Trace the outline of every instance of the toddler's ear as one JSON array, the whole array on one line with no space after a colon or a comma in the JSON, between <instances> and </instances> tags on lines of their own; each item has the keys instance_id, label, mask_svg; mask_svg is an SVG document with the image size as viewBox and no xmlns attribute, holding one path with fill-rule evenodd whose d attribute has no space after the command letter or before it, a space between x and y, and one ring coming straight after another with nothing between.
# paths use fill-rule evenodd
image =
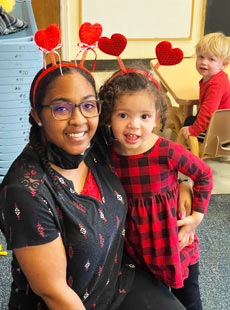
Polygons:
<instances>
[{"instance_id":1,"label":"toddler's ear","mask_svg":"<svg viewBox=\"0 0 230 310\"><path fill-rule=\"evenodd\" d=\"M160 113L158 112L156 112L155 120L154 123L153 132L157 134L158 132L159 134L162 124L161 126L160 117Z\"/></svg>"},{"instance_id":2,"label":"toddler's ear","mask_svg":"<svg viewBox=\"0 0 230 310\"><path fill-rule=\"evenodd\" d=\"M158 111L156 112L155 121L155 126L153 127L157 127L161 125L160 118L160 112Z\"/></svg>"},{"instance_id":3,"label":"toddler's ear","mask_svg":"<svg viewBox=\"0 0 230 310\"><path fill-rule=\"evenodd\" d=\"M228 61L224 61L222 66L222 70L224 70L227 66L229 64Z\"/></svg>"}]
</instances>

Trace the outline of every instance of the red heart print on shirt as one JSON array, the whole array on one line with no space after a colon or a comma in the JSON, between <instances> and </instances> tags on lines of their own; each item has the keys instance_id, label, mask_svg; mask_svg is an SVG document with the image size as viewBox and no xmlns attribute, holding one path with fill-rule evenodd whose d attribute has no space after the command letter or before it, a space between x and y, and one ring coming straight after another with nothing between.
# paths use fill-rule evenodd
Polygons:
<instances>
[{"instance_id":1,"label":"red heart print on shirt","mask_svg":"<svg viewBox=\"0 0 230 310\"><path fill-rule=\"evenodd\" d=\"M172 46L170 42L166 41L161 41L156 47L156 54L158 61L160 65L173 65L177 64L181 62L183 58L183 52L181 49L177 48L172 48Z\"/></svg>"},{"instance_id":2,"label":"red heart print on shirt","mask_svg":"<svg viewBox=\"0 0 230 310\"><path fill-rule=\"evenodd\" d=\"M101 37L98 42L98 46L101 51L107 54L115 56L119 56L123 51L125 48L127 44L127 40L126 37L121 34L116 33L111 36L111 39L110 39L106 37Z\"/></svg>"},{"instance_id":3,"label":"red heart print on shirt","mask_svg":"<svg viewBox=\"0 0 230 310\"><path fill-rule=\"evenodd\" d=\"M88 22L87 22L83 24L82 24L79 30L79 37L81 42L87 44L87 45L91 45L97 42L99 39L102 33L102 26L98 23L92 24Z\"/></svg>"},{"instance_id":4,"label":"red heart print on shirt","mask_svg":"<svg viewBox=\"0 0 230 310\"><path fill-rule=\"evenodd\" d=\"M59 43L61 35L61 31L59 26L55 24L53 24L44 29L38 30L35 34L34 39L37 45L42 48L49 51L53 50Z\"/></svg>"}]
</instances>

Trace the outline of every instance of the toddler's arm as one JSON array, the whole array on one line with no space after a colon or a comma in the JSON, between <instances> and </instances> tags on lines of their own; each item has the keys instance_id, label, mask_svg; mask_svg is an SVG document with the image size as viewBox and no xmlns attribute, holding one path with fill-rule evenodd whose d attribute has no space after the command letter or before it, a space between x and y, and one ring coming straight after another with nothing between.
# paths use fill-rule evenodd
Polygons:
<instances>
[{"instance_id":1,"label":"toddler's arm","mask_svg":"<svg viewBox=\"0 0 230 310\"><path fill-rule=\"evenodd\" d=\"M204 215L207 211L209 201L213 184L212 179L212 173L210 167L202 160L194 155L183 147L182 145L174 144L174 148L170 152L170 168L180 172L192 179L194 183L193 188L193 193L192 214L185 218L178 221L178 226L181 227L178 235L180 242L180 247L182 248L190 243L193 238L191 234L193 233L202 220Z\"/></svg>"},{"instance_id":2,"label":"toddler's arm","mask_svg":"<svg viewBox=\"0 0 230 310\"><path fill-rule=\"evenodd\" d=\"M189 135L196 136L208 129L209 124L212 114L219 108L223 95L223 90L220 84L218 83L212 83L214 84L210 85L200 105L200 110L196 119L196 120L193 125L188 127Z\"/></svg>"},{"instance_id":3,"label":"toddler's arm","mask_svg":"<svg viewBox=\"0 0 230 310\"><path fill-rule=\"evenodd\" d=\"M183 217L187 216L191 215L192 197L192 189L188 182L184 181L181 181L179 185L179 191L178 210L178 215L180 219L185 218Z\"/></svg>"}]
</instances>

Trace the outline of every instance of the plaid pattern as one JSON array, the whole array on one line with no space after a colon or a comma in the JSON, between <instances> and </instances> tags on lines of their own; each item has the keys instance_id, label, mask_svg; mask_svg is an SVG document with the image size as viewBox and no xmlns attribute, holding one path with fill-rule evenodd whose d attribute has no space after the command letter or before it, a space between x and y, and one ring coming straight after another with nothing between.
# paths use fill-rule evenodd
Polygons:
<instances>
[{"instance_id":1,"label":"plaid pattern","mask_svg":"<svg viewBox=\"0 0 230 310\"><path fill-rule=\"evenodd\" d=\"M0 6L0 35L7 35L11 33L14 33L22 30L28 26L28 24L13 16L9 14L3 9L1 5Z\"/></svg>"},{"instance_id":2,"label":"plaid pattern","mask_svg":"<svg viewBox=\"0 0 230 310\"><path fill-rule=\"evenodd\" d=\"M179 251L178 232L177 225L178 181L178 171L190 177L194 180L194 191L193 210L203 213L206 212L211 193L212 185L212 176L211 169L201 160L185 149L182 145L178 145L171 141L161 138L159 138L155 145L146 153L132 156L121 156L117 154L112 149L112 156L116 170L126 192L128 200L128 213L126 223L126 249L128 253L134 261L150 269L158 278L171 287L178 288L183 286L184 279L188 277L188 266L197 262L199 258L199 250L197 236L193 244Z\"/></svg>"}]
</instances>

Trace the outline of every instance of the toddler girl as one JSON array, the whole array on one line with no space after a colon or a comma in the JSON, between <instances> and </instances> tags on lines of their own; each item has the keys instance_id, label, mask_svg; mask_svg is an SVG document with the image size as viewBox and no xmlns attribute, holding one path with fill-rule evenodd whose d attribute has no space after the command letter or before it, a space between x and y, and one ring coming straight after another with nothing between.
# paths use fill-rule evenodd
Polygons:
<instances>
[{"instance_id":1,"label":"toddler girl","mask_svg":"<svg viewBox=\"0 0 230 310\"><path fill-rule=\"evenodd\" d=\"M182 146L156 135L153 131L159 120L163 127L166 119L166 105L157 82L147 71L129 69L115 73L100 89L99 96L102 101L101 123L111 126L114 137L112 148L112 157L116 171L126 192L128 200L128 213L126 223L126 236L125 240L126 250L136 263L141 265L148 269L159 279L172 289L174 294L180 299L187 309L202 309L199 290L198 277L199 272L198 267L199 253L197 236L188 247L190 235L200 223L207 210L212 188L212 176L211 169L200 159L196 157ZM192 214L184 219L177 221L178 185L178 171L192 178L194 183L193 190L194 194L192 210ZM181 227L178 234L178 226Z\"/></svg>"}]
</instances>

